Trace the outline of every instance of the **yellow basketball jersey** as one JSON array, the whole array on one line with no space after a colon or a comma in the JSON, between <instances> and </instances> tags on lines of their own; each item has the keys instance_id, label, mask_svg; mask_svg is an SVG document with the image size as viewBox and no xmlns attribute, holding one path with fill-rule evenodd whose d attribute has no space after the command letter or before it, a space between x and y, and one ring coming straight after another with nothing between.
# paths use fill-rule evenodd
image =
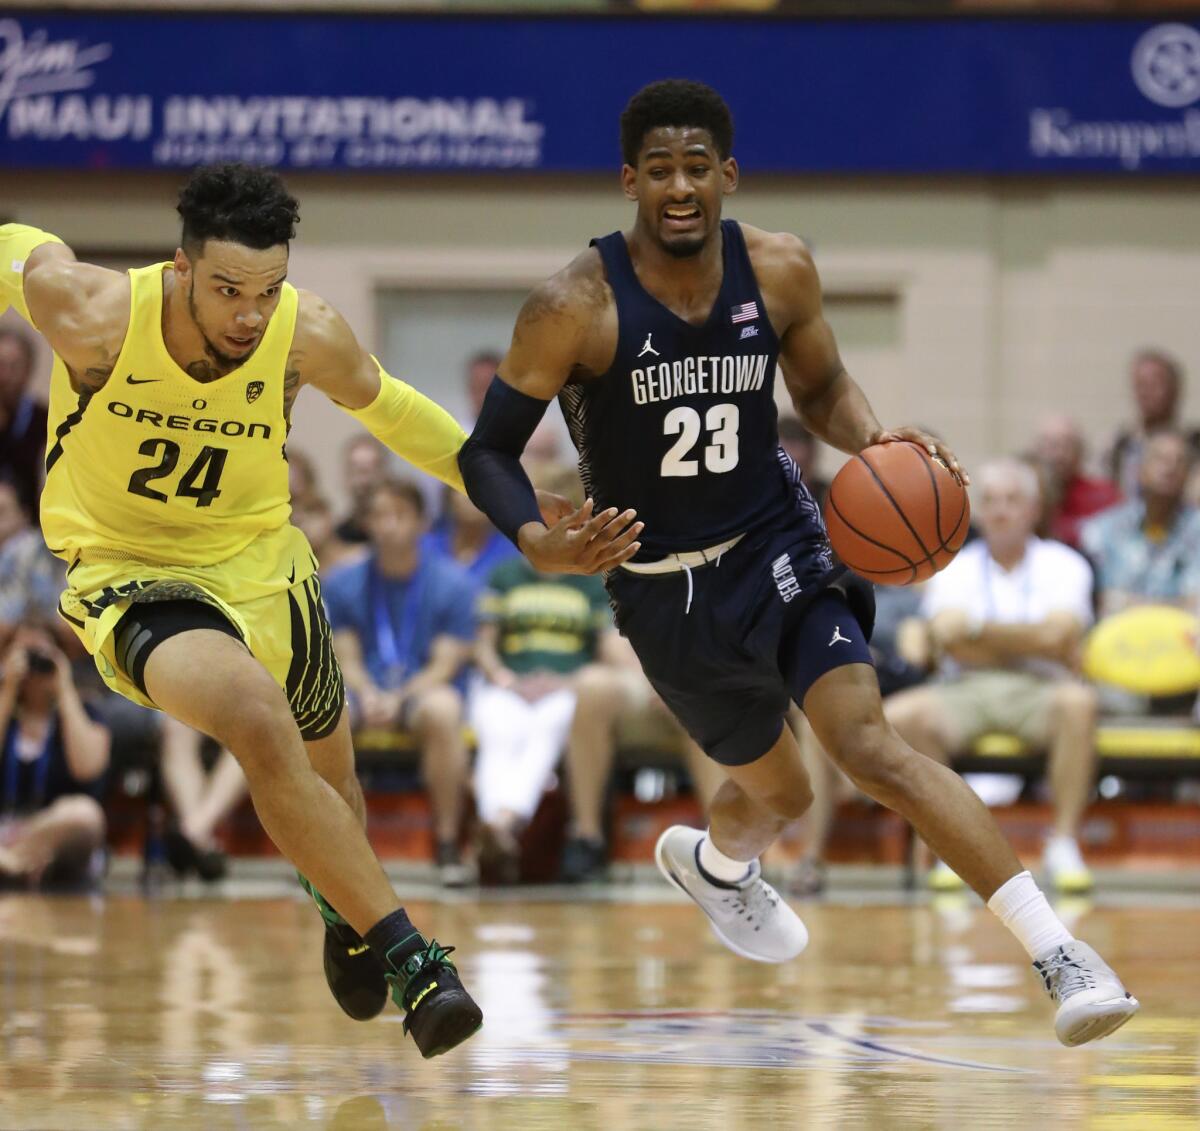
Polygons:
<instances>
[{"instance_id":1,"label":"yellow basketball jersey","mask_svg":"<svg viewBox=\"0 0 1200 1131\"><path fill-rule=\"evenodd\" d=\"M65 364L57 356L52 370L46 480L40 516L47 546L66 560L124 557L165 565L213 565L235 556L266 532L282 527L291 515L285 454L284 373L296 321L297 291L287 283L259 346L244 364L220 379L201 384L181 369L168 353L162 335L163 273L171 264L158 264L129 271L132 286L130 326L112 375L98 392L79 394L72 387Z\"/></svg>"}]
</instances>

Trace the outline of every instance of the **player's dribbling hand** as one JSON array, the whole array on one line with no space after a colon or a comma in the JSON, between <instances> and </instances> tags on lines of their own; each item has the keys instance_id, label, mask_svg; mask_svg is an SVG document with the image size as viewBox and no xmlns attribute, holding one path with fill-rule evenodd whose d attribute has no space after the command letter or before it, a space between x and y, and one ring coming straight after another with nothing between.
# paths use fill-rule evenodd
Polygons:
<instances>
[{"instance_id":1,"label":"player's dribbling hand","mask_svg":"<svg viewBox=\"0 0 1200 1131\"><path fill-rule=\"evenodd\" d=\"M953 451L946 444L919 428L911 426L905 426L900 428L884 430L872 437L871 444L907 441L921 446L931 455L941 460L950 472L958 478L965 487L970 485L970 477L960 465Z\"/></svg>"},{"instance_id":2,"label":"player's dribbling hand","mask_svg":"<svg viewBox=\"0 0 1200 1131\"><path fill-rule=\"evenodd\" d=\"M526 524L519 533L520 549L539 572L593 574L614 568L633 557L641 547L636 540L645 524L636 521L636 512L629 510L620 513L614 507L593 515L594 502L589 498L581 508L558 520L554 525L544 528L532 523Z\"/></svg>"}]
</instances>

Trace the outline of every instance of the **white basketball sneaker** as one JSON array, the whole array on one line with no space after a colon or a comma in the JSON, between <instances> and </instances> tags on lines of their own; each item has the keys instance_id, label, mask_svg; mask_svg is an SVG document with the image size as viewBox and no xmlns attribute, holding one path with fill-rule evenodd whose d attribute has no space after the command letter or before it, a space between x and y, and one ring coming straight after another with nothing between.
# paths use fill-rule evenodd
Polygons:
<instances>
[{"instance_id":1,"label":"white basketball sneaker","mask_svg":"<svg viewBox=\"0 0 1200 1131\"><path fill-rule=\"evenodd\" d=\"M761 962L782 963L798 956L808 944L808 932L800 919L772 887L763 880L759 863L752 863L749 878L736 885L711 880L700 869L697 852L704 831L682 826L671 826L659 837L655 852L657 865L666 878L693 899L709 919L713 932L727 948L744 957Z\"/></svg>"},{"instance_id":2,"label":"white basketball sneaker","mask_svg":"<svg viewBox=\"0 0 1200 1131\"><path fill-rule=\"evenodd\" d=\"M1063 1045L1074 1047L1103 1037L1113 1032L1137 1012L1140 1003L1129 994L1115 973L1090 946L1076 939L1060 947L1047 958L1033 963L1035 971L1041 976L1047 993L1058 1006L1055 1021L1056 1035Z\"/></svg>"}]
</instances>

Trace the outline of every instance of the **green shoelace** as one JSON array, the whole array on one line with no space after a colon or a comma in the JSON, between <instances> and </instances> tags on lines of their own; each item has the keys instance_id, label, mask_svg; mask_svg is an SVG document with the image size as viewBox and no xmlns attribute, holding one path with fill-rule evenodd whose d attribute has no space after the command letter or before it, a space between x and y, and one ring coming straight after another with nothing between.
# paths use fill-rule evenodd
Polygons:
<instances>
[{"instance_id":1,"label":"green shoelace","mask_svg":"<svg viewBox=\"0 0 1200 1131\"><path fill-rule=\"evenodd\" d=\"M455 947L442 947L434 938L424 948L408 956L394 972L388 972L385 976L392 989L392 996L397 1006L408 1012L418 1004L420 999L410 1005L406 999L408 989L415 977L427 967L435 965L447 968L457 975L457 969L448 957Z\"/></svg>"}]
</instances>

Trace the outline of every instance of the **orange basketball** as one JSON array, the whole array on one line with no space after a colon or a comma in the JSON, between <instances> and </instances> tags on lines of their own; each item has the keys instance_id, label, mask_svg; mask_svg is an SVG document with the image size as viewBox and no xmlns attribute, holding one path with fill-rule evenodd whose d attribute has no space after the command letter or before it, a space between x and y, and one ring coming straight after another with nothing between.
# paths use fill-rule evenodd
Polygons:
<instances>
[{"instance_id":1,"label":"orange basketball","mask_svg":"<svg viewBox=\"0 0 1200 1131\"><path fill-rule=\"evenodd\" d=\"M966 539L971 514L966 490L941 460L912 442L894 442L871 446L847 462L833 479L825 505L825 518L833 550L849 568L870 581L885 585L906 585L925 580L952 561Z\"/></svg>"}]
</instances>

